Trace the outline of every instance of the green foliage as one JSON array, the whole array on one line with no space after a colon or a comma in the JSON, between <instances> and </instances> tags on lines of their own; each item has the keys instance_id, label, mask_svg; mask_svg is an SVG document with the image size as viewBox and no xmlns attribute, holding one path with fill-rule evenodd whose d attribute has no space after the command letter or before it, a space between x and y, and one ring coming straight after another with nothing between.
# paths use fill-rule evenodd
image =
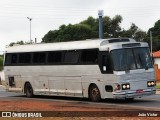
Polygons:
<instances>
[{"instance_id":1,"label":"green foliage","mask_svg":"<svg viewBox=\"0 0 160 120\"><path fill-rule=\"evenodd\" d=\"M42 38L42 42L47 42L45 43L52 42L70 41L90 39L98 38L99 30L99 20L98 18L88 17L89 18L83 21L78 24L72 25L71 24L67 25L61 25L59 28L59 30L51 30ZM127 30L122 29L120 26L120 25L122 21L122 17L119 15L117 15L111 19L110 17L106 16L103 17L103 28L104 38L109 38L124 37L128 37L137 39L139 41L143 41L146 37L146 33L138 28L135 24L132 24L130 28Z\"/></svg>"},{"instance_id":2,"label":"green foliage","mask_svg":"<svg viewBox=\"0 0 160 120\"><path fill-rule=\"evenodd\" d=\"M10 47L16 45L16 44L21 45L27 44L31 44L31 42L25 42L21 40L22 41L13 42L9 44Z\"/></svg>"},{"instance_id":3,"label":"green foliage","mask_svg":"<svg viewBox=\"0 0 160 120\"><path fill-rule=\"evenodd\" d=\"M69 41L82 40L94 38L98 38L99 24L99 20L97 17L96 19L92 17L87 17L89 18L83 21L78 24L72 25L70 24L66 26L67 25L61 25L58 30L49 31L42 39L42 42L52 42ZM107 37L118 37L121 30L120 24L122 20L122 18L119 14L112 19L111 18L107 16L103 17L103 23L104 35L105 39Z\"/></svg>"},{"instance_id":4,"label":"green foliage","mask_svg":"<svg viewBox=\"0 0 160 120\"><path fill-rule=\"evenodd\" d=\"M120 24L122 21L122 17L119 15L117 15L112 19L108 17L107 16L103 18L103 27L105 36L104 37L106 38L111 37L115 37L113 38L117 37L120 37L121 36L121 32L120 34L121 30Z\"/></svg>"},{"instance_id":5,"label":"green foliage","mask_svg":"<svg viewBox=\"0 0 160 120\"><path fill-rule=\"evenodd\" d=\"M83 24L77 24L73 25L69 24L68 26L64 25L60 26L59 29L59 30L50 31L46 34L42 40L42 42L46 42L46 43L50 42L54 42L69 41L79 40L84 39L82 40L90 38L92 33L91 27L89 25Z\"/></svg>"},{"instance_id":6,"label":"green foliage","mask_svg":"<svg viewBox=\"0 0 160 120\"><path fill-rule=\"evenodd\" d=\"M14 46L12 45L18 44L23 45L25 43L22 41L17 41L16 43L14 42L10 43L9 46Z\"/></svg>"},{"instance_id":7,"label":"green foliage","mask_svg":"<svg viewBox=\"0 0 160 120\"><path fill-rule=\"evenodd\" d=\"M138 29L138 25L137 27L133 22L128 30L124 30L121 32L121 36L124 37L134 38L135 40L140 41L145 41L145 40L147 36L146 32L142 31L139 27Z\"/></svg>"},{"instance_id":8,"label":"green foliage","mask_svg":"<svg viewBox=\"0 0 160 120\"><path fill-rule=\"evenodd\" d=\"M160 50L160 20L159 20L155 23L154 27L150 28L147 33L147 37L148 36L146 41L150 44L150 30L152 33L152 43L153 41L152 45L153 51L157 51Z\"/></svg>"},{"instance_id":9,"label":"green foliage","mask_svg":"<svg viewBox=\"0 0 160 120\"><path fill-rule=\"evenodd\" d=\"M156 89L160 89L160 85L156 85Z\"/></svg>"},{"instance_id":10,"label":"green foliage","mask_svg":"<svg viewBox=\"0 0 160 120\"><path fill-rule=\"evenodd\" d=\"M150 28L147 33L144 31L143 31L137 26L133 23L132 23L130 27L126 30L120 27L120 25L123 19L122 18L120 15L117 15L111 19L110 17L106 16L103 17L103 28L104 38L109 38L124 37L133 38L138 41L144 41L149 43L150 46L150 37L149 32L152 31L153 35L153 51L156 51L160 49L160 20L159 20L155 23L154 27ZM99 30L99 20L98 18L88 17L89 18L83 21L78 24L73 25L69 24L70 25L61 25L59 28L59 30L51 30L42 38L42 42L56 42L67 41L80 40L89 39L98 38Z\"/></svg>"},{"instance_id":11,"label":"green foliage","mask_svg":"<svg viewBox=\"0 0 160 120\"><path fill-rule=\"evenodd\" d=\"M0 55L0 72L3 68L3 55Z\"/></svg>"}]
</instances>

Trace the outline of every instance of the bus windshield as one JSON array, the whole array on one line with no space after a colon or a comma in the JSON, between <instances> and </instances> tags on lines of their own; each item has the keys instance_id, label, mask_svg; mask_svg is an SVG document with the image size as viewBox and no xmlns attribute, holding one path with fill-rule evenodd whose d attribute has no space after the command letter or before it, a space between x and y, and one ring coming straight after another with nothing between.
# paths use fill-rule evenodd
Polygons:
<instances>
[{"instance_id":1,"label":"bus windshield","mask_svg":"<svg viewBox=\"0 0 160 120\"><path fill-rule=\"evenodd\" d=\"M119 49L111 51L111 55L113 62L113 67L115 71L122 71L138 69L146 69L153 68L153 66L149 50L149 48L128 48L124 49Z\"/></svg>"}]
</instances>

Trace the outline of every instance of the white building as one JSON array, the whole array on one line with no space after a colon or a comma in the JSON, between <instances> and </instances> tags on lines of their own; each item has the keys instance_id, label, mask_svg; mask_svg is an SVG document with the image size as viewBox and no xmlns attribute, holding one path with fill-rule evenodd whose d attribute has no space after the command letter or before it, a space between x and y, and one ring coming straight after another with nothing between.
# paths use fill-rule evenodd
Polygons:
<instances>
[{"instance_id":1,"label":"white building","mask_svg":"<svg viewBox=\"0 0 160 120\"><path fill-rule=\"evenodd\" d=\"M154 52L152 53L154 58L154 64L157 64L158 65L158 69L160 69L160 50L156 52Z\"/></svg>"}]
</instances>

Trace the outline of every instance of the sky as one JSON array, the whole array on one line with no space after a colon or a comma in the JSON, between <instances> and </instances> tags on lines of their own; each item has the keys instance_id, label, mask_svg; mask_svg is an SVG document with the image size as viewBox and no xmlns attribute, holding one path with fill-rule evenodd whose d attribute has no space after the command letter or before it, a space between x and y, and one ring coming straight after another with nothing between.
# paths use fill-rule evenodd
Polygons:
<instances>
[{"instance_id":1,"label":"sky","mask_svg":"<svg viewBox=\"0 0 160 120\"><path fill-rule=\"evenodd\" d=\"M41 42L44 36L49 30L53 30L58 29L60 25L64 24L68 25L69 24L75 24L80 22L86 19L90 16L97 18L98 16L98 10L104 10L104 16L108 16L112 18L116 15L121 15L123 18L121 25L122 28L127 29L130 27L131 23L135 23L138 27L145 31L154 26L155 22L160 19L160 0L0 0L0 53L4 53L6 45L8 45L12 42L16 42L22 40L28 42L30 41L30 21L26 18L28 17L32 18L31 25L31 37L33 41L36 37L38 42Z\"/></svg>"}]
</instances>

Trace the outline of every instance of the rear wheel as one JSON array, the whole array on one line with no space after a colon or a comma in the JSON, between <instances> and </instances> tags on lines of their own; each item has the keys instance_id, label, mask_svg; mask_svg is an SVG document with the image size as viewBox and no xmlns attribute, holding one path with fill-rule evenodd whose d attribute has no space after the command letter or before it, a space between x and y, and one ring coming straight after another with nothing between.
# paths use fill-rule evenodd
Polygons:
<instances>
[{"instance_id":1,"label":"rear wheel","mask_svg":"<svg viewBox=\"0 0 160 120\"><path fill-rule=\"evenodd\" d=\"M97 102L101 100L101 97L100 92L97 86L96 85L92 85L89 90L89 96L92 101Z\"/></svg>"},{"instance_id":2,"label":"rear wheel","mask_svg":"<svg viewBox=\"0 0 160 120\"><path fill-rule=\"evenodd\" d=\"M33 97L33 91L32 87L30 83L26 83L25 88L25 92L27 97L29 98Z\"/></svg>"}]
</instances>

